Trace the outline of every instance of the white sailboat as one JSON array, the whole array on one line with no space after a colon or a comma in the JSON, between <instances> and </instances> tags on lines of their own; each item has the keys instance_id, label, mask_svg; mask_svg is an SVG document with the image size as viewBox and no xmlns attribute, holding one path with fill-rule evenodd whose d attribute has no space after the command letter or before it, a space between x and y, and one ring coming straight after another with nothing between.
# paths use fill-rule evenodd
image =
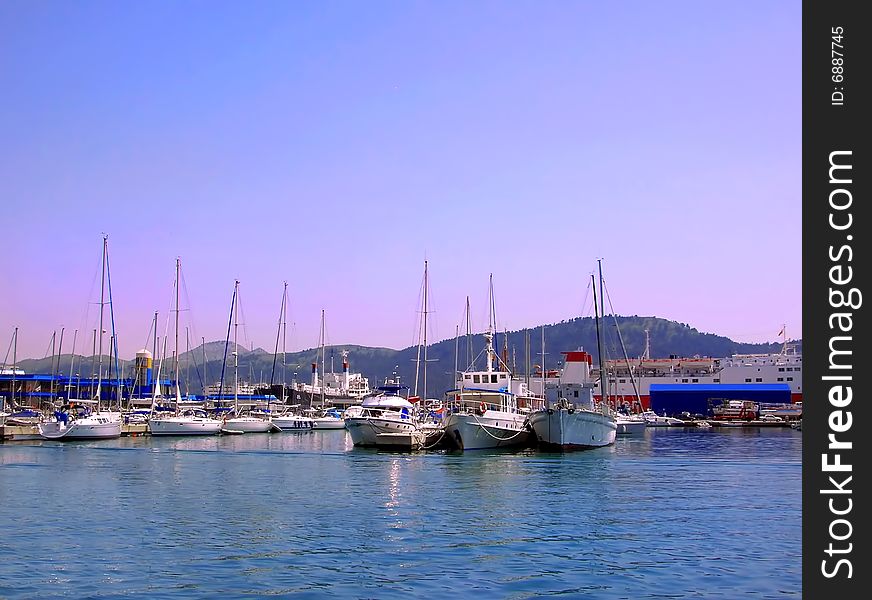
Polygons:
<instances>
[{"instance_id":1,"label":"white sailboat","mask_svg":"<svg viewBox=\"0 0 872 600\"><path fill-rule=\"evenodd\" d=\"M336 409L327 404L326 384L323 377L325 372L326 362L326 343L325 312L322 308L321 317L320 342L321 362L321 369L322 379L319 386L317 367L317 363L313 363L313 381L312 385L313 393L316 389L320 395L320 408L309 407L313 420L313 429L318 430L341 430L346 428L345 420L341 416Z\"/></svg>"},{"instance_id":2,"label":"white sailboat","mask_svg":"<svg viewBox=\"0 0 872 600\"><path fill-rule=\"evenodd\" d=\"M525 382L514 379L507 365L498 357L493 345L494 329L493 288L491 275L490 290L490 315L488 331L484 334L485 342L485 369L481 371L475 370L474 362L462 373L458 373L457 388L446 392L448 413L444 420L444 442L461 450L491 449L529 445L531 439L531 432L527 419L530 409L541 403L541 399L533 395Z\"/></svg>"},{"instance_id":3,"label":"white sailboat","mask_svg":"<svg viewBox=\"0 0 872 600\"><path fill-rule=\"evenodd\" d=\"M284 285L279 324L279 333L282 337L281 391L281 403L282 411L272 416L272 423L283 431L292 431L303 432L312 430L314 426L314 419L296 413L292 409L300 406L292 407L287 406L286 383L286 324L287 302L287 281ZM270 388L272 388L273 379L271 375ZM274 366L277 355L277 350L274 359ZM268 411L272 409L268 403Z\"/></svg>"},{"instance_id":4,"label":"white sailboat","mask_svg":"<svg viewBox=\"0 0 872 600\"><path fill-rule=\"evenodd\" d=\"M573 397L571 402L566 398L567 390L558 388L559 401L530 415L530 422L540 446L564 451L569 450L595 448L609 445L615 442L617 427L616 413L610 407L607 401L595 403L592 383L572 384ZM602 342L599 333L599 312L596 307L596 288L594 284L594 304L596 316L598 349L601 365L603 360ZM607 398L605 387L605 379L601 377L602 398ZM602 303L602 282L600 288L600 300ZM542 344L544 357L544 329ZM545 371L543 367L543 389Z\"/></svg>"},{"instance_id":5,"label":"white sailboat","mask_svg":"<svg viewBox=\"0 0 872 600\"><path fill-rule=\"evenodd\" d=\"M232 354L234 361L234 407L232 416L225 417L222 430L229 432L256 433L265 433L277 429L268 416L255 416L249 413L245 414L240 413L239 396L238 373L238 292L239 280L236 280L234 285L233 308L234 350Z\"/></svg>"},{"instance_id":6,"label":"white sailboat","mask_svg":"<svg viewBox=\"0 0 872 600\"><path fill-rule=\"evenodd\" d=\"M101 411L103 320L105 303L105 285L107 281L108 265L108 236L104 234L103 239L100 314L100 333L98 381L95 399L70 401L68 407L55 412L54 420L38 423L38 430L41 437L52 440L100 439L113 439L121 436L122 421L120 412L108 411ZM120 404L120 384L118 400Z\"/></svg>"},{"instance_id":7,"label":"white sailboat","mask_svg":"<svg viewBox=\"0 0 872 600\"><path fill-rule=\"evenodd\" d=\"M152 435L163 436L214 435L218 433L222 426L222 421L209 417L205 410L198 408L181 409L181 397L179 385L179 366L178 343L179 321L179 288L180 258L176 259L175 298L175 371L174 375L175 383L175 412L157 411L158 390L160 386L160 376L163 360L166 353L166 340L164 340L164 351L158 363L157 375L153 387L151 411L148 420L148 430Z\"/></svg>"}]
</instances>

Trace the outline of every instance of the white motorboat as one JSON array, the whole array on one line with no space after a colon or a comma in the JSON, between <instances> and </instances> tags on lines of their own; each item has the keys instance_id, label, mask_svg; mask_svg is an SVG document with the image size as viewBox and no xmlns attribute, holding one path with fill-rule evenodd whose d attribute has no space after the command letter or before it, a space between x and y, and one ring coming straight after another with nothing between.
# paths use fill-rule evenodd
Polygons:
<instances>
[{"instance_id":1,"label":"white motorboat","mask_svg":"<svg viewBox=\"0 0 872 600\"><path fill-rule=\"evenodd\" d=\"M677 418L658 415L653 411L649 410L643 412L641 414L645 421L647 427L685 427L687 424L682 420Z\"/></svg>"},{"instance_id":2,"label":"white motorboat","mask_svg":"<svg viewBox=\"0 0 872 600\"><path fill-rule=\"evenodd\" d=\"M632 435L643 434L647 428L647 424L644 418L641 414L631 415L626 415L618 413L616 418L617 434L620 435Z\"/></svg>"},{"instance_id":3,"label":"white motorboat","mask_svg":"<svg viewBox=\"0 0 872 600\"><path fill-rule=\"evenodd\" d=\"M325 409L312 411L313 430L341 430L346 428L346 422L335 408L327 408Z\"/></svg>"},{"instance_id":4,"label":"white motorboat","mask_svg":"<svg viewBox=\"0 0 872 600\"><path fill-rule=\"evenodd\" d=\"M423 447L427 434L418 427L416 415L417 410L414 404L399 394L408 386L399 385L394 379L376 388L376 395L364 398L359 410L355 410L352 416L346 416L345 423L355 446L390 448L417 450Z\"/></svg>"}]
</instances>

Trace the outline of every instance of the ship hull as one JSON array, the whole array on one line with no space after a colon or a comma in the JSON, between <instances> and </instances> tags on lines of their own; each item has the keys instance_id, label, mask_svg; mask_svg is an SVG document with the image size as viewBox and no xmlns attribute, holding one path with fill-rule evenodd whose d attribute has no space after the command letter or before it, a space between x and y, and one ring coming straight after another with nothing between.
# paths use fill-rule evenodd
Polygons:
<instances>
[{"instance_id":1,"label":"ship hull","mask_svg":"<svg viewBox=\"0 0 872 600\"><path fill-rule=\"evenodd\" d=\"M564 450L580 450L608 446L615 442L617 425L614 417L593 411L577 409L554 408L534 412L530 417L530 422L539 444L545 448Z\"/></svg>"},{"instance_id":2,"label":"ship hull","mask_svg":"<svg viewBox=\"0 0 872 600\"><path fill-rule=\"evenodd\" d=\"M447 443L461 450L475 450L518 447L529 445L531 441L531 433L524 415L497 411L487 410L481 416L474 413L452 413L445 420L445 430Z\"/></svg>"}]
</instances>

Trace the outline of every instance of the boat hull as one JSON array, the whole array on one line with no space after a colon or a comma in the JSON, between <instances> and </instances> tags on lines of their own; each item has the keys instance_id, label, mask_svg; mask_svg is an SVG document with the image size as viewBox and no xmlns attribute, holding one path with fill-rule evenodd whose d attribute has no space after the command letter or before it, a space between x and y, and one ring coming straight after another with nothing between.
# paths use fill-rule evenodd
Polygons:
<instances>
[{"instance_id":1,"label":"boat hull","mask_svg":"<svg viewBox=\"0 0 872 600\"><path fill-rule=\"evenodd\" d=\"M236 418L230 418L226 419L222 428L226 430L239 431L246 433L264 433L272 431L275 428L270 420L246 417L240 417Z\"/></svg>"},{"instance_id":2,"label":"boat hull","mask_svg":"<svg viewBox=\"0 0 872 600\"><path fill-rule=\"evenodd\" d=\"M445 428L447 443L454 445L457 449L466 450L490 449L525 446L531 443L531 433L525 416L521 414L487 410L481 415L473 413L452 413L446 418Z\"/></svg>"},{"instance_id":3,"label":"boat hull","mask_svg":"<svg viewBox=\"0 0 872 600\"><path fill-rule=\"evenodd\" d=\"M533 412L530 417L530 422L539 444L544 447L565 450L588 449L612 445L615 441L617 430L617 423L613 416L594 411L579 409L555 408Z\"/></svg>"},{"instance_id":4,"label":"boat hull","mask_svg":"<svg viewBox=\"0 0 872 600\"><path fill-rule=\"evenodd\" d=\"M283 431L311 431L314 427L314 420L308 417L294 416L277 416L272 418L273 424Z\"/></svg>"},{"instance_id":5,"label":"boat hull","mask_svg":"<svg viewBox=\"0 0 872 600\"><path fill-rule=\"evenodd\" d=\"M189 419L173 417L153 419L148 420L148 429L152 436L163 436L215 435L220 431L222 424L221 420L209 419Z\"/></svg>"},{"instance_id":6,"label":"boat hull","mask_svg":"<svg viewBox=\"0 0 872 600\"><path fill-rule=\"evenodd\" d=\"M68 423L54 422L40 423L38 427L39 435L45 439L58 440L114 439L121 437L121 421L113 421L99 422L86 418Z\"/></svg>"},{"instance_id":7,"label":"boat hull","mask_svg":"<svg viewBox=\"0 0 872 600\"><path fill-rule=\"evenodd\" d=\"M641 419L619 419L615 422L617 427L616 432L619 435L637 435L642 434L646 431L647 425L645 421Z\"/></svg>"},{"instance_id":8,"label":"boat hull","mask_svg":"<svg viewBox=\"0 0 872 600\"><path fill-rule=\"evenodd\" d=\"M353 417L345 419L345 424L355 446L366 447L397 448L414 450L422 448L427 434L420 431L416 425L408 420L397 420L372 417Z\"/></svg>"},{"instance_id":9,"label":"boat hull","mask_svg":"<svg viewBox=\"0 0 872 600\"><path fill-rule=\"evenodd\" d=\"M314 419L313 429L318 430L337 430L346 428L346 424L344 420L340 418L328 417L320 417Z\"/></svg>"}]
</instances>

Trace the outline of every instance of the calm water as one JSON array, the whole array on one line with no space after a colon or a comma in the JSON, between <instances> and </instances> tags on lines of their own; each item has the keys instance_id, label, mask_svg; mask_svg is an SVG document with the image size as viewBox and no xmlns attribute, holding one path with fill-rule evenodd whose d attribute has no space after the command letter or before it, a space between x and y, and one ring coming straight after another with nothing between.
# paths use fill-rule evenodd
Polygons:
<instances>
[{"instance_id":1,"label":"calm water","mask_svg":"<svg viewBox=\"0 0 872 600\"><path fill-rule=\"evenodd\" d=\"M801 598L801 432L767 429L741 431L648 431L643 438L621 437L613 447L564 455L536 453L394 454L352 448L345 431L168 439L132 438L95 442L23 442L0 444L0 598L214 597L393 598L430 595L434 597L519 598L550 596L599 599L742 598Z\"/></svg>"}]
</instances>

